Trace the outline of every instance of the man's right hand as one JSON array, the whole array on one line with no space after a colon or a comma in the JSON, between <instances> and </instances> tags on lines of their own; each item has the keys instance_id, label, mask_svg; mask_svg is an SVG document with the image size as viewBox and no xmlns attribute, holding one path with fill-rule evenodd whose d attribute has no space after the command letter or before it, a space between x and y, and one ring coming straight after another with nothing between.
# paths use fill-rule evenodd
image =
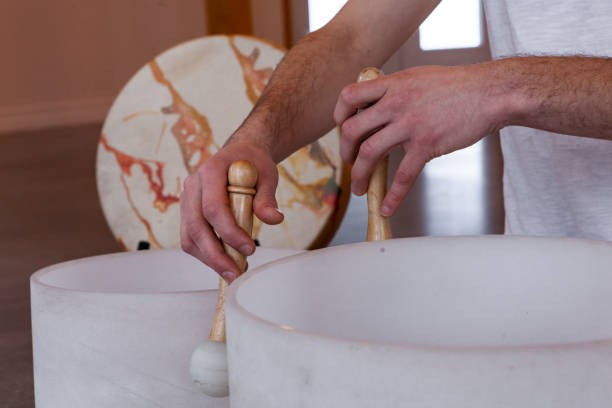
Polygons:
<instances>
[{"instance_id":1,"label":"man's right hand","mask_svg":"<svg viewBox=\"0 0 612 408\"><path fill-rule=\"evenodd\" d=\"M253 200L254 214L266 224L277 224L283 221L283 215L277 207L275 193L278 180L278 173L275 163L266 149L252 142L234 142L225 146L213 156L195 172L186 178L180 199L181 211L181 221L180 232L182 249L211 267L229 283L241 274L237 266L225 252L219 238L246 256L251 255L255 250L254 242L237 224L230 210L227 189L227 173L230 166L236 160L249 160L256 168L258 172L257 192Z\"/></svg>"}]
</instances>

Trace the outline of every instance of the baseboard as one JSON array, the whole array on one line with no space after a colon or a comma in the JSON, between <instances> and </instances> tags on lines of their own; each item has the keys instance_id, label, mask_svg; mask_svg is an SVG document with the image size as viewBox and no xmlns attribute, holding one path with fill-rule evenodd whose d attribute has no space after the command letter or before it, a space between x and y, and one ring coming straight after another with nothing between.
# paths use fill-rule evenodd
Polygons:
<instances>
[{"instance_id":1,"label":"baseboard","mask_svg":"<svg viewBox=\"0 0 612 408\"><path fill-rule=\"evenodd\" d=\"M4 133L27 130L32 130L51 127L66 126L103 121L112 103L114 98L108 97L100 97L98 98L89 98L46 102L16 105L0 105L0 133Z\"/></svg>"}]
</instances>

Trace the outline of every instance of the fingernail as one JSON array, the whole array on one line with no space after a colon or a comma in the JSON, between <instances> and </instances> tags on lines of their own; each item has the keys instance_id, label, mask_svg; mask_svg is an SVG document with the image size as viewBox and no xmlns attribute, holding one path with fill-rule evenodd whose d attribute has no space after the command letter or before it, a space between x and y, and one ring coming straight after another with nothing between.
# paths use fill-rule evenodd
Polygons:
<instances>
[{"instance_id":1,"label":"fingernail","mask_svg":"<svg viewBox=\"0 0 612 408\"><path fill-rule=\"evenodd\" d=\"M279 208L275 208L276 211L281 214L284 215L283 211Z\"/></svg>"},{"instance_id":2,"label":"fingernail","mask_svg":"<svg viewBox=\"0 0 612 408\"><path fill-rule=\"evenodd\" d=\"M235 279L235 275L234 273L230 271L226 271L221 274L222 278L229 284L230 283Z\"/></svg>"},{"instance_id":3,"label":"fingernail","mask_svg":"<svg viewBox=\"0 0 612 408\"><path fill-rule=\"evenodd\" d=\"M389 216L391 214L391 210L390 206L386 205L382 205L381 210L381 215L385 216Z\"/></svg>"},{"instance_id":4,"label":"fingernail","mask_svg":"<svg viewBox=\"0 0 612 408\"><path fill-rule=\"evenodd\" d=\"M251 245L247 244L244 245L240 247L240 251L243 255L247 256L252 254L253 250Z\"/></svg>"}]
</instances>

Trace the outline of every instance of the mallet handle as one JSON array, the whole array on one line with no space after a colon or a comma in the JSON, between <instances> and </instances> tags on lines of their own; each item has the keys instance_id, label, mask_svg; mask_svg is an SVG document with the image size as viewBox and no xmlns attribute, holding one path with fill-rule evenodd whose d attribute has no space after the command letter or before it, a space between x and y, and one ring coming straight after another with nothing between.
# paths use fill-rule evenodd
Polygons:
<instances>
[{"instance_id":1,"label":"mallet handle","mask_svg":"<svg viewBox=\"0 0 612 408\"><path fill-rule=\"evenodd\" d=\"M388 156L385 156L377 165L370 179L367 193L368 213L367 241L375 241L391 239L391 229L388 217L383 217L380 213L380 209L387 190L387 178ZM382 71L377 68L368 67L362 70L358 77L358 82L362 82L379 78L383 75Z\"/></svg>"},{"instance_id":2,"label":"mallet handle","mask_svg":"<svg viewBox=\"0 0 612 408\"><path fill-rule=\"evenodd\" d=\"M228 173L228 179L229 183L228 188L230 207L238 226L242 228L250 237L252 230L252 207L253 197L256 192L255 187L257 180L257 169L248 161L244 160L240 160L233 163L230 167ZM224 307L226 290L228 285L224 279L220 277L219 282L218 298L214 318L209 337L210 340L226 342L225 325L225 314ZM223 244L225 251L237 265L241 272L244 272L246 264L246 258L238 251L224 242Z\"/></svg>"}]
</instances>

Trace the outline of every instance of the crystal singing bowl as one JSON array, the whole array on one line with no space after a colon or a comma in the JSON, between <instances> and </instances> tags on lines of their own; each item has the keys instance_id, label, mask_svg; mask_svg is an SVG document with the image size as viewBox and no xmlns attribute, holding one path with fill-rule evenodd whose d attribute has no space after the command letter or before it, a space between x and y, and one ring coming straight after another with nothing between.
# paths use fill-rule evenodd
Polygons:
<instances>
[{"instance_id":1,"label":"crystal singing bowl","mask_svg":"<svg viewBox=\"0 0 612 408\"><path fill-rule=\"evenodd\" d=\"M208 336L216 304L217 275L194 258L175 249L168 249L106 255L67 262L45 268L31 276L31 296L35 398L37 408L98 407L128 408L155 407L228 407L228 398L216 399L208 397L193 387L189 371L189 361L194 348ZM248 262L253 266L299 252L291 250L259 248Z\"/></svg>"},{"instance_id":2,"label":"crystal singing bowl","mask_svg":"<svg viewBox=\"0 0 612 408\"><path fill-rule=\"evenodd\" d=\"M245 274L230 287L226 303L231 407L310 407L527 408L611 407L612 399L612 244L586 240L497 236L474 237L414 238L355 244L315 251L273 262Z\"/></svg>"}]
</instances>

